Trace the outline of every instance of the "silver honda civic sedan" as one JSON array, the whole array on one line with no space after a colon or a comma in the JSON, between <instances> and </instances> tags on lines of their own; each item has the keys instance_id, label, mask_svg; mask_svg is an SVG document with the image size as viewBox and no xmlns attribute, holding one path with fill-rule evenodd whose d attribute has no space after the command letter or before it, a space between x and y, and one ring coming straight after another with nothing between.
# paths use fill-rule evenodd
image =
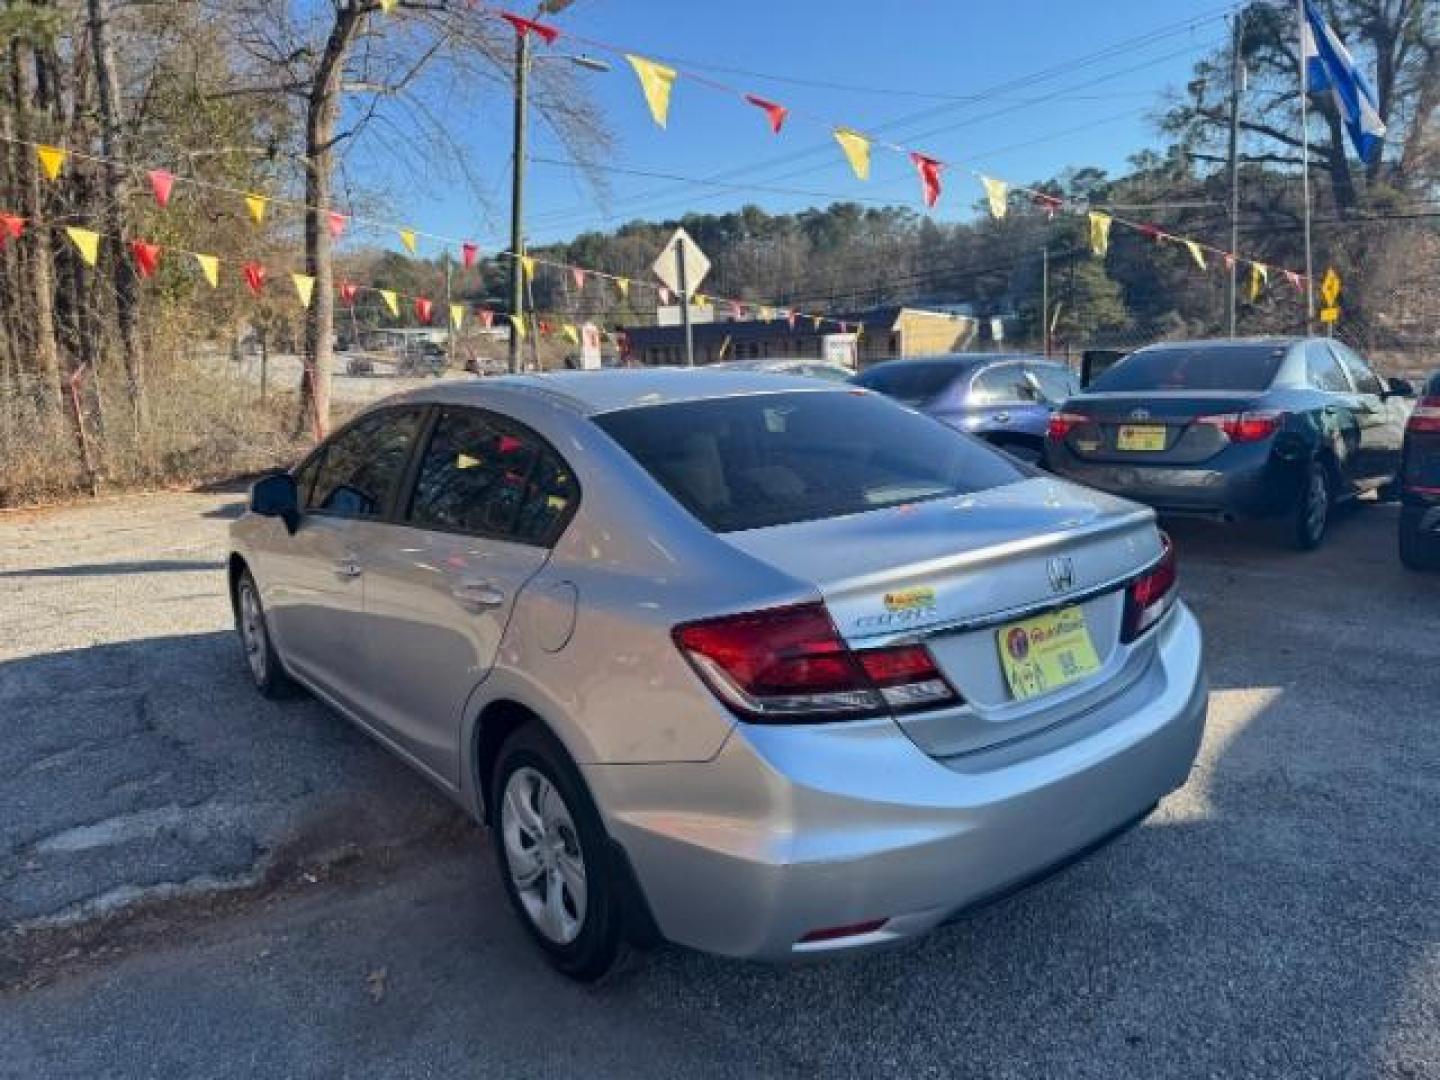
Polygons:
<instances>
[{"instance_id":1,"label":"silver honda civic sedan","mask_svg":"<svg viewBox=\"0 0 1440 1080\"><path fill-rule=\"evenodd\" d=\"M555 374L444 384L385 400L334 434L293 471L260 480L233 531L228 580L250 675L267 696L302 686L377 738L492 828L502 880L520 920L558 969L583 980L603 974L626 944L666 940L729 956L779 960L880 947L922 934L966 908L1044 876L1134 824L1188 778L1208 703L1198 624L1177 597L1175 555L1148 509L1049 477L880 395L841 385L767 374L658 370Z\"/></svg>"}]
</instances>

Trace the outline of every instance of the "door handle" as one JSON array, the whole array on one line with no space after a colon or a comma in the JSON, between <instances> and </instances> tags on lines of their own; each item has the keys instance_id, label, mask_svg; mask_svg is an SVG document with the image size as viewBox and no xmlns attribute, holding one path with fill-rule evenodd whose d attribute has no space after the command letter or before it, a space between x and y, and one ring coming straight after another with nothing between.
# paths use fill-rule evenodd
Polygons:
<instances>
[{"instance_id":1,"label":"door handle","mask_svg":"<svg viewBox=\"0 0 1440 1080\"><path fill-rule=\"evenodd\" d=\"M497 608L503 605L506 599L505 593L488 582L470 582L458 585L452 591L452 596L462 606L473 611L482 611Z\"/></svg>"},{"instance_id":2,"label":"door handle","mask_svg":"<svg viewBox=\"0 0 1440 1080\"><path fill-rule=\"evenodd\" d=\"M1009 423L1011 418L1009 413L1004 411L994 414L994 420L998 423Z\"/></svg>"},{"instance_id":3,"label":"door handle","mask_svg":"<svg viewBox=\"0 0 1440 1080\"><path fill-rule=\"evenodd\" d=\"M361 576L362 569L359 563L353 559L344 559L335 563L332 568L335 575L344 580L349 580Z\"/></svg>"}]
</instances>

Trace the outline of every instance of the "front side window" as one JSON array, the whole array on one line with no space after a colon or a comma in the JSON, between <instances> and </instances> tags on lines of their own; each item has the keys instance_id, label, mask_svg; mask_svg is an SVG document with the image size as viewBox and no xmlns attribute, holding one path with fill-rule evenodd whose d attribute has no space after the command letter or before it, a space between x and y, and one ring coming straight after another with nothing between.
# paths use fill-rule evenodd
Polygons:
<instances>
[{"instance_id":1,"label":"front side window","mask_svg":"<svg viewBox=\"0 0 1440 1080\"><path fill-rule=\"evenodd\" d=\"M418 527L461 532L543 546L551 546L578 501L578 488L571 468L539 436L520 425L488 413L471 409L448 409L443 412L424 455L409 509L408 522Z\"/></svg>"},{"instance_id":2,"label":"front side window","mask_svg":"<svg viewBox=\"0 0 1440 1080\"><path fill-rule=\"evenodd\" d=\"M423 418L421 409L388 410L365 417L336 435L323 450L323 458L306 501L306 509L340 517L370 519L383 517L400 484Z\"/></svg>"},{"instance_id":3,"label":"front side window","mask_svg":"<svg viewBox=\"0 0 1440 1080\"><path fill-rule=\"evenodd\" d=\"M1334 354L1324 345L1312 342L1306 348L1307 376L1310 385L1316 389L1327 392L1340 393L1350 393L1350 386Z\"/></svg>"},{"instance_id":4,"label":"front side window","mask_svg":"<svg viewBox=\"0 0 1440 1080\"><path fill-rule=\"evenodd\" d=\"M1020 481L1028 476L1007 457L877 393L839 390L819 390L745 395L626 409L598 416L593 421L625 449L667 492L711 530L721 533L836 517L906 504L973 493Z\"/></svg>"},{"instance_id":5,"label":"front side window","mask_svg":"<svg viewBox=\"0 0 1440 1080\"><path fill-rule=\"evenodd\" d=\"M1337 355L1354 382L1357 390L1363 394L1382 395L1385 389L1379 378L1358 356L1345 346L1332 342L1329 346Z\"/></svg>"},{"instance_id":6,"label":"front side window","mask_svg":"<svg viewBox=\"0 0 1440 1080\"><path fill-rule=\"evenodd\" d=\"M970 403L979 406L1013 405L1035 400L1034 389L1025 381L1023 369L1019 364L1009 364L988 369L979 374L971 385Z\"/></svg>"}]
</instances>

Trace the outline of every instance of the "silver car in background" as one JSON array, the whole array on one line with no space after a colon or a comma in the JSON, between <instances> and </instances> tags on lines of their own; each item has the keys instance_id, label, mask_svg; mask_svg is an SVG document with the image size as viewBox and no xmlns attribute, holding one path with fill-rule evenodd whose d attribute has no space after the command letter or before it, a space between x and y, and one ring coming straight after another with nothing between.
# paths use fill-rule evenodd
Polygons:
<instances>
[{"instance_id":1,"label":"silver car in background","mask_svg":"<svg viewBox=\"0 0 1440 1080\"><path fill-rule=\"evenodd\" d=\"M603 974L625 943L663 939L733 957L780 959L881 947L923 933L968 907L1045 875L1135 823L1187 778L1202 733L1207 701L1199 626L1177 596L1174 554L1148 509L1039 474L974 440L866 390L760 373L636 370L531 376L439 385L387 400L336 433L295 470L257 482L249 511L233 525L229 583L251 677L269 695L298 682L384 743L494 829L502 880L523 923L557 968L583 980Z\"/></svg>"}]
</instances>

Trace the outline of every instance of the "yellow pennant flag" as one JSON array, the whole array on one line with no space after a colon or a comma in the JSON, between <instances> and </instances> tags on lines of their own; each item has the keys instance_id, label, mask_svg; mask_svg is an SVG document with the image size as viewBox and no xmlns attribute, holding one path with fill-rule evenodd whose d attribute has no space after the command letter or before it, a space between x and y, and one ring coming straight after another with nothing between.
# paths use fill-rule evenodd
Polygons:
<instances>
[{"instance_id":1,"label":"yellow pennant flag","mask_svg":"<svg viewBox=\"0 0 1440 1080\"><path fill-rule=\"evenodd\" d=\"M416 234L414 230L406 228L398 230L398 234L402 243L411 254L416 254Z\"/></svg>"},{"instance_id":2,"label":"yellow pennant flag","mask_svg":"<svg viewBox=\"0 0 1440 1080\"><path fill-rule=\"evenodd\" d=\"M91 230L73 227L67 227L66 232L86 264L93 267L97 264L98 254L99 234Z\"/></svg>"},{"instance_id":3,"label":"yellow pennant flag","mask_svg":"<svg viewBox=\"0 0 1440 1080\"><path fill-rule=\"evenodd\" d=\"M631 54L626 54L626 58L634 69L640 81L644 95L653 119L662 128L666 127L672 87L677 76L676 70L653 61Z\"/></svg>"},{"instance_id":4,"label":"yellow pennant flag","mask_svg":"<svg viewBox=\"0 0 1440 1080\"><path fill-rule=\"evenodd\" d=\"M251 219L257 225L263 224L265 218L268 201L266 197L255 194L247 194L244 199Z\"/></svg>"},{"instance_id":5,"label":"yellow pennant flag","mask_svg":"<svg viewBox=\"0 0 1440 1080\"><path fill-rule=\"evenodd\" d=\"M821 316L812 316L812 326L814 330L819 330L823 321Z\"/></svg>"},{"instance_id":6,"label":"yellow pennant flag","mask_svg":"<svg viewBox=\"0 0 1440 1080\"><path fill-rule=\"evenodd\" d=\"M561 329L565 337L572 344L579 345L579 335L576 327L572 324L567 323L562 325Z\"/></svg>"},{"instance_id":7,"label":"yellow pennant flag","mask_svg":"<svg viewBox=\"0 0 1440 1080\"><path fill-rule=\"evenodd\" d=\"M1108 252L1110 232L1113 218L1109 215L1099 212L1093 211L1089 213L1090 235L1090 241L1093 254L1099 257L1104 257Z\"/></svg>"},{"instance_id":8,"label":"yellow pennant flag","mask_svg":"<svg viewBox=\"0 0 1440 1080\"><path fill-rule=\"evenodd\" d=\"M384 14L388 15L392 13L398 4L398 0L378 0L380 9Z\"/></svg>"},{"instance_id":9,"label":"yellow pennant flag","mask_svg":"<svg viewBox=\"0 0 1440 1080\"><path fill-rule=\"evenodd\" d=\"M399 318L399 313L398 299L395 292L391 290L378 290L380 296L392 318Z\"/></svg>"},{"instance_id":10,"label":"yellow pennant flag","mask_svg":"<svg viewBox=\"0 0 1440 1080\"><path fill-rule=\"evenodd\" d=\"M512 333L518 339L523 340L526 336L526 329L524 321L522 317L511 313L508 318L512 328Z\"/></svg>"},{"instance_id":11,"label":"yellow pennant flag","mask_svg":"<svg viewBox=\"0 0 1440 1080\"><path fill-rule=\"evenodd\" d=\"M205 279L213 289L218 287L219 275L219 261L216 256L196 253L194 256Z\"/></svg>"},{"instance_id":12,"label":"yellow pennant flag","mask_svg":"<svg viewBox=\"0 0 1440 1080\"><path fill-rule=\"evenodd\" d=\"M1198 243L1192 240L1186 240L1184 242L1192 257L1201 270L1207 270L1207 263L1202 249Z\"/></svg>"},{"instance_id":13,"label":"yellow pennant flag","mask_svg":"<svg viewBox=\"0 0 1440 1080\"><path fill-rule=\"evenodd\" d=\"M459 330L462 326L464 321L466 310L463 304L453 303L449 305L451 324L454 329Z\"/></svg>"},{"instance_id":14,"label":"yellow pennant flag","mask_svg":"<svg viewBox=\"0 0 1440 1080\"><path fill-rule=\"evenodd\" d=\"M697 306L701 307L708 306L709 302L709 298L706 294L700 293L692 294L691 301L692 306Z\"/></svg>"},{"instance_id":15,"label":"yellow pennant flag","mask_svg":"<svg viewBox=\"0 0 1440 1080\"><path fill-rule=\"evenodd\" d=\"M312 302L315 280L314 276L298 273L292 273L291 277L298 297L303 307L308 309Z\"/></svg>"},{"instance_id":16,"label":"yellow pennant flag","mask_svg":"<svg viewBox=\"0 0 1440 1080\"><path fill-rule=\"evenodd\" d=\"M1008 199L1009 187L1006 182L981 175L980 180L985 190L991 214L996 220L1005 218L1008 208Z\"/></svg>"},{"instance_id":17,"label":"yellow pennant flag","mask_svg":"<svg viewBox=\"0 0 1440 1080\"><path fill-rule=\"evenodd\" d=\"M838 128L833 131L833 135L841 147L857 178L861 180L868 180L870 169L870 157L871 141L866 137L848 128Z\"/></svg>"},{"instance_id":18,"label":"yellow pennant flag","mask_svg":"<svg viewBox=\"0 0 1440 1080\"><path fill-rule=\"evenodd\" d=\"M1252 263L1249 298L1252 303L1258 300L1264 288L1268 283L1268 267L1261 263Z\"/></svg>"},{"instance_id":19,"label":"yellow pennant flag","mask_svg":"<svg viewBox=\"0 0 1440 1080\"><path fill-rule=\"evenodd\" d=\"M64 149L46 145L39 145L36 149L37 156L43 172L48 180L53 181L57 179L68 157L68 152Z\"/></svg>"},{"instance_id":20,"label":"yellow pennant flag","mask_svg":"<svg viewBox=\"0 0 1440 1080\"><path fill-rule=\"evenodd\" d=\"M615 279L616 285L623 297L628 299L630 284L629 278L620 277Z\"/></svg>"},{"instance_id":21,"label":"yellow pennant flag","mask_svg":"<svg viewBox=\"0 0 1440 1080\"><path fill-rule=\"evenodd\" d=\"M759 319L763 321L769 321L774 319L775 313L773 307L761 305L759 308Z\"/></svg>"},{"instance_id":22,"label":"yellow pennant flag","mask_svg":"<svg viewBox=\"0 0 1440 1080\"><path fill-rule=\"evenodd\" d=\"M533 283L535 268L535 259L527 255L520 259L525 280L529 283Z\"/></svg>"}]
</instances>

